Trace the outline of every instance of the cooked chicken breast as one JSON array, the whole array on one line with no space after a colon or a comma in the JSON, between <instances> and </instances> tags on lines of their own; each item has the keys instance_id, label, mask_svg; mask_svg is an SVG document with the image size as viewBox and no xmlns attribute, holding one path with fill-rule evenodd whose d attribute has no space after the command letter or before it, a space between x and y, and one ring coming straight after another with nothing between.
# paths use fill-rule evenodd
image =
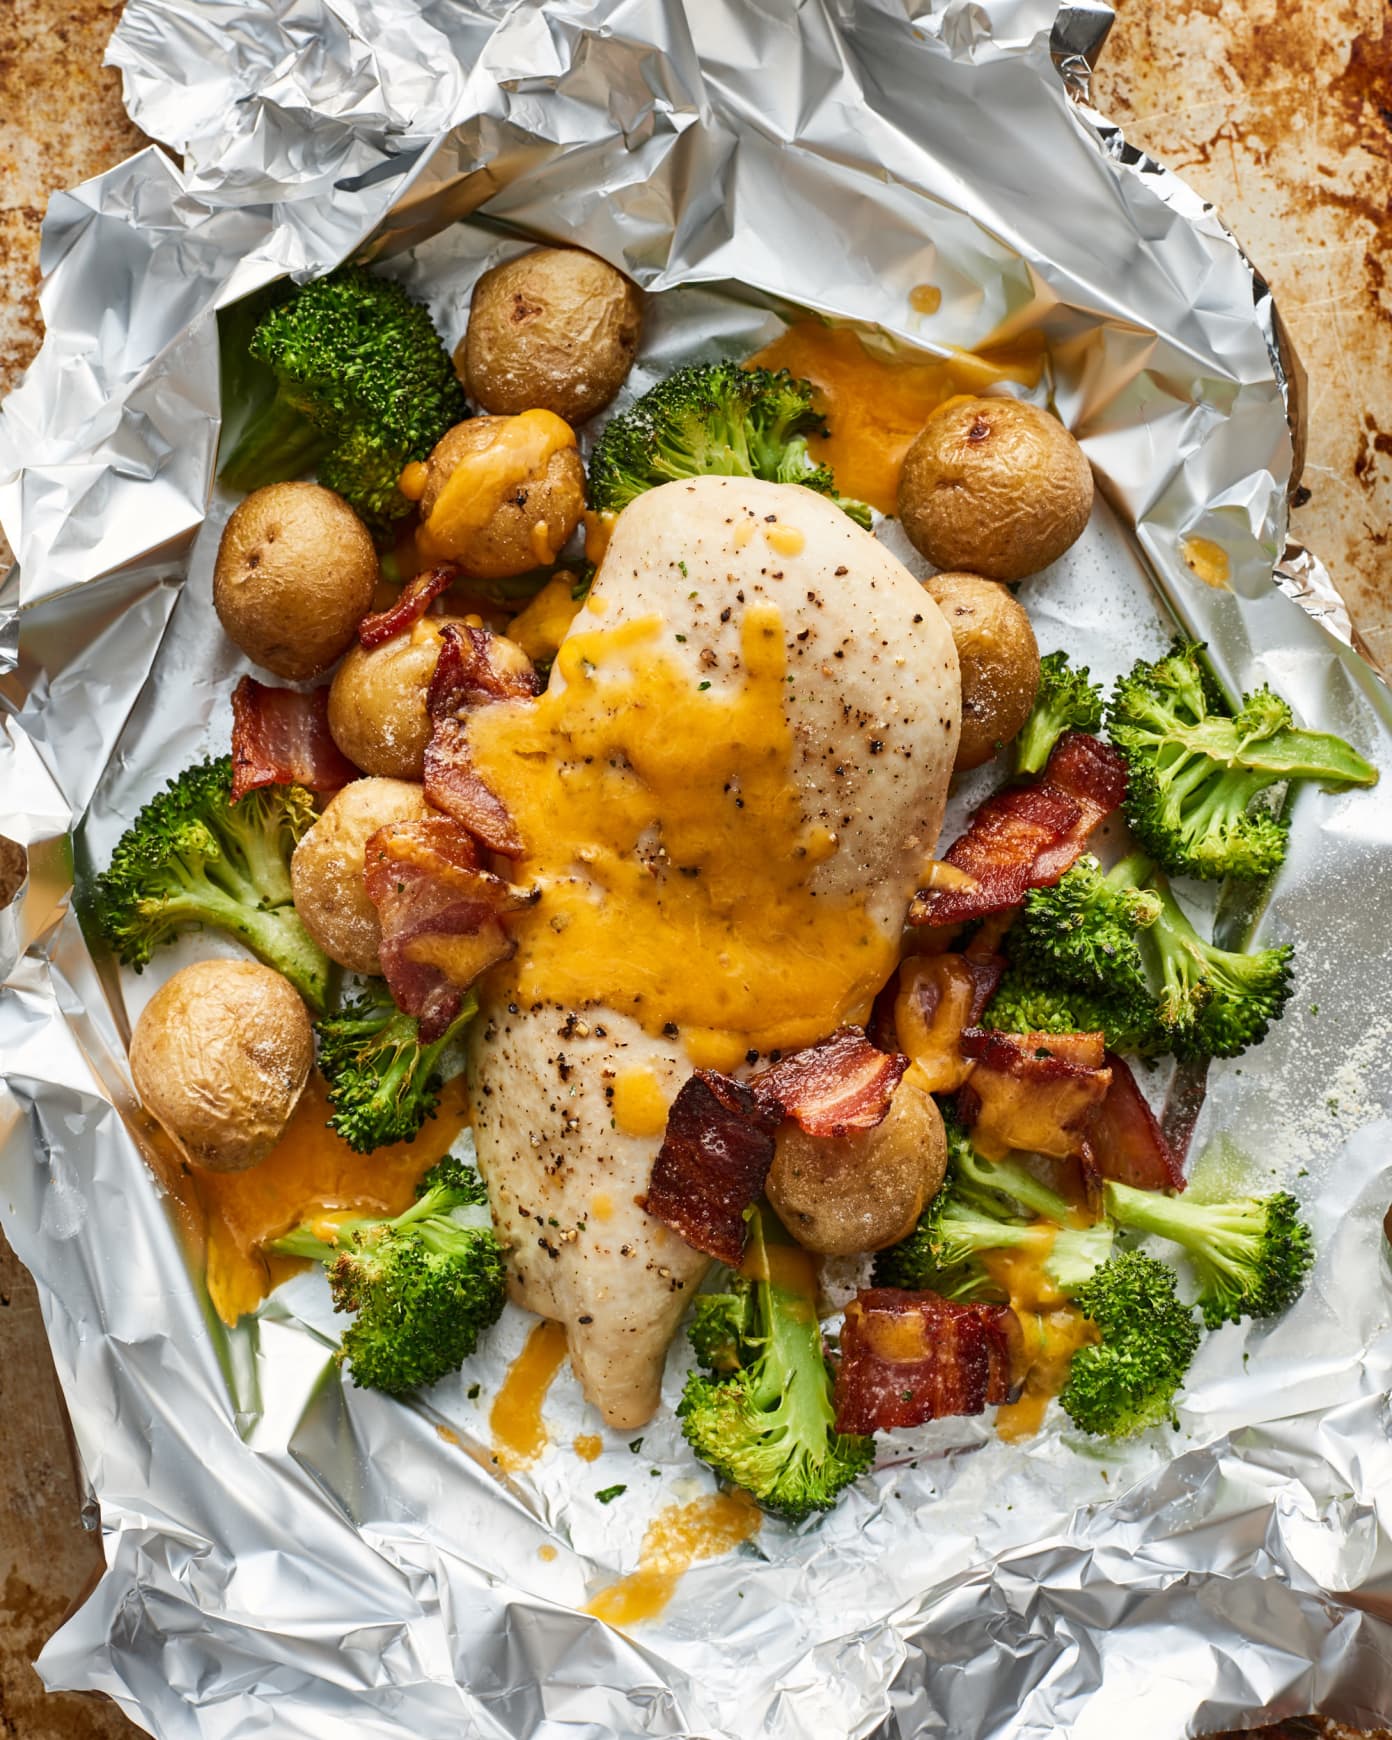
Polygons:
<instances>
[{"instance_id":1,"label":"cooked chicken breast","mask_svg":"<svg viewBox=\"0 0 1392 1740\"><path fill-rule=\"evenodd\" d=\"M540 701L498 703L470 722L473 766L507 806L527 847L515 875L543 893L518 926L518 955L490 975L471 1055L476 1143L519 1304L566 1325L573 1369L610 1426L638 1427L656 1408L666 1348L709 1262L641 1208L669 1102L695 1065L745 1069L864 1017L894 963L906 908L936 845L959 734L959 681L953 641L936 607L902 564L823 496L801 487L710 477L648 491L619 515L587 607L574 622Z\"/></svg>"}]
</instances>

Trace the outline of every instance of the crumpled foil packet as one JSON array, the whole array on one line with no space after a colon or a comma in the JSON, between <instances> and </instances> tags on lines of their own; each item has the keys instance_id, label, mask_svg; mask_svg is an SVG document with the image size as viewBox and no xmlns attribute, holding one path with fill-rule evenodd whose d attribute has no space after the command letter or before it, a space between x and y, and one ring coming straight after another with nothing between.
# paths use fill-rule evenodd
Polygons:
<instances>
[{"instance_id":1,"label":"crumpled foil packet","mask_svg":"<svg viewBox=\"0 0 1392 1740\"><path fill-rule=\"evenodd\" d=\"M1392 1194L1392 1024L1383 959L1392 927L1388 793L1298 796L1292 850L1258 932L1297 944L1301 978L1288 1016L1258 1052L1212 1070L1193 1150L1212 1175L1293 1187L1307 1203L1321 1254L1307 1298L1282 1321L1210 1335L1191 1373L1177 1433L1116 1450L1061 1427L1009 1446L982 1421L951 1421L886 1445L885 1464L823 1522L796 1532L771 1521L736 1554L695 1566L660 1619L624 1637L581 1611L597 1589L633 1568L646 1524L660 1506L711 1489L668 1414L584 1464L568 1443L597 1425L567 1375L551 1391L552 1452L507 1483L487 1469L487 1402L526 1330L512 1310L464 1374L404 1404L345 1385L328 1359L336 1330L321 1277L300 1275L230 1333L217 1322L142 1156L124 1046L141 1001L199 942L180 944L137 980L88 954L69 893L167 773L226 741L236 653L215 631L208 577L229 500L213 484L219 417L215 312L268 281L369 257L425 295L453 343L478 272L529 237L584 244L656 291L637 387L678 360L748 351L799 305L931 348L1046 333L1057 409L1083 440L1106 499L1081 543L1026 591L1043 649L1066 645L1109 679L1180 626L1207 638L1227 682L1274 681L1307 723L1342 732L1392 773L1392 696L1347 645L1347 617L1316 559L1283 550L1300 381L1266 289L1208 207L1086 106L1087 71L1111 17L1105 6L1033 0L446 0L130 0L111 49L135 120L184 159L153 148L52 203L44 234L46 346L0 422L0 515L21 559L0 593L0 830L29 847L30 877L7 931L0 1019L0 1215L38 1288L107 1553L102 1583L39 1658L48 1685L102 1690L165 1740L618 1736L1176 1736L1319 1709L1364 1726L1392 1710L1392 1462L1388 1415L1392 1282L1378 1222ZM1192 535L1228 552L1229 587L1202 586L1182 558ZM941 288L936 315L911 313L910 288Z\"/></svg>"}]
</instances>

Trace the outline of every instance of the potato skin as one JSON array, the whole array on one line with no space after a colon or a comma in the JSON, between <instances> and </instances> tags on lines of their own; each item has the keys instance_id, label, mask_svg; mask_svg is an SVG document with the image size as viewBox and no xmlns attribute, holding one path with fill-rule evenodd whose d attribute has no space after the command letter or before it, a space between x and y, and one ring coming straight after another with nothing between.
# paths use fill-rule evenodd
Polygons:
<instances>
[{"instance_id":1,"label":"potato skin","mask_svg":"<svg viewBox=\"0 0 1392 1740\"><path fill-rule=\"evenodd\" d=\"M214 569L213 594L215 608L226 634L256 664L283 678L300 682L326 671L350 643L360 619L369 611L381 570L371 536L352 508L336 493L310 482L286 482L256 490L235 509L224 529Z\"/></svg>"},{"instance_id":2,"label":"potato skin","mask_svg":"<svg viewBox=\"0 0 1392 1740\"><path fill-rule=\"evenodd\" d=\"M829 1138L808 1137L795 1123L785 1123L777 1133L774 1159L766 1185L767 1197L790 1233L805 1248L824 1255L846 1255L882 1249L906 1236L941 1183L946 1169L946 1140L941 1116L932 1097L910 1081L899 1082L886 1117L872 1129Z\"/></svg>"},{"instance_id":3,"label":"potato skin","mask_svg":"<svg viewBox=\"0 0 1392 1740\"><path fill-rule=\"evenodd\" d=\"M329 689L328 716L330 731L340 751L366 774L416 782L422 781L424 754L432 729L425 702L438 658L443 628L449 623L462 623L462 619L428 615L415 622L410 629L371 649L353 644L335 674Z\"/></svg>"},{"instance_id":4,"label":"potato skin","mask_svg":"<svg viewBox=\"0 0 1392 1740\"><path fill-rule=\"evenodd\" d=\"M1033 405L1008 398L969 398L949 401L932 414L906 455L900 478L898 505L905 531L918 550L938 569L966 571L999 581L1015 582L1041 570L1067 550L1086 527L1094 496L1091 467L1076 440L1055 417Z\"/></svg>"},{"instance_id":5,"label":"potato skin","mask_svg":"<svg viewBox=\"0 0 1392 1740\"><path fill-rule=\"evenodd\" d=\"M280 1139L298 1103L314 1061L313 1031L306 1007L287 980L267 966L250 961L210 960L181 969L149 1001L137 1022L130 1049L131 1072L140 1100L190 1161L211 1171L243 1171L263 1161Z\"/></svg>"},{"instance_id":6,"label":"potato skin","mask_svg":"<svg viewBox=\"0 0 1392 1740\"><path fill-rule=\"evenodd\" d=\"M553 558L578 525L585 506L585 471L578 449L573 444L551 454L538 474L520 475L486 522L463 539L449 543L448 549L421 542L432 558L458 562L468 575L487 580L508 578L544 565ZM420 505L424 537L437 528L426 525L444 486L456 469L489 450L505 431L506 419L481 415L454 426L441 438L426 461L426 482ZM544 538L539 540L536 528L544 526Z\"/></svg>"},{"instance_id":7,"label":"potato skin","mask_svg":"<svg viewBox=\"0 0 1392 1740\"><path fill-rule=\"evenodd\" d=\"M612 402L635 360L641 331L642 297L637 286L605 262L578 249L539 248L485 272L474 290L466 335L455 355L456 369L470 396L488 412L506 414L533 408L547 408L571 423L582 422Z\"/></svg>"},{"instance_id":8,"label":"potato skin","mask_svg":"<svg viewBox=\"0 0 1392 1740\"><path fill-rule=\"evenodd\" d=\"M957 649L962 690L961 733L954 769L959 772L982 765L1018 735L1029 715L1039 683L1040 661L1036 638L1026 612L1005 586L973 574L946 572L932 577L923 584L946 619Z\"/></svg>"},{"instance_id":9,"label":"potato skin","mask_svg":"<svg viewBox=\"0 0 1392 1740\"><path fill-rule=\"evenodd\" d=\"M434 814L418 784L388 778L365 778L345 786L329 803L296 847L290 866L295 909L308 930L334 961L358 973L377 975L381 970L378 950L382 936L377 913L367 894L364 879L366 842L376 830L392 822L422 819Z\"/></svg>"}]
</instances>

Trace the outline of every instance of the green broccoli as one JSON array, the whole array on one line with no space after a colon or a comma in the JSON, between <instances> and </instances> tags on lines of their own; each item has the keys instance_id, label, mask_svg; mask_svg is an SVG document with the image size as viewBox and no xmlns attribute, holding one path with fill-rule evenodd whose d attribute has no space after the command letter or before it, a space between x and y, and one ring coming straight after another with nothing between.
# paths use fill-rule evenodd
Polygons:
<instances>
[{"instance_id":1,"label":"green broccoli","mask_svg":"<svg viewBox=\"0 0 1392 1740\"><path fill-rule=\"evenodd\" d=\"M695 1352L710 1371L691 1370L677 1411L688 1443L720 1478L749 1492L764 1509L793 1522L833 1507L841 1491L873 1464L874 1439L835 1432L832 1386L813 1298L777 1279L752 1279L744 1273L732 1277L729 1293L699 1296L690 1335ZM769 1276L763 1217L757 1207L750 1211L745 1270Z\"/></svg>"},{"instance_id":2,"label":"green broccoli","mask_svg":"<svg viewBox=\"0 0 1392 1740\"><path fill-rule=\"evenodd\" d=\"M221 479L232 489L248 491L316 469L320 482L342 495L379 537L413 508L397 486L406 463L424 459L441 436L469 413L450 358L426 310L397 283L354 266L309 283L260 317L246 351L273 379L222 466Z\"/></svg>"},{"instance_id":3,"label":"green broccoli","mask_svg":"<svg viewBox=\"0 0 1392 1740\"><path fill-rule=\"evenodd\" d=\"M502 1246L494 1233L485 1188L475 1170L451 1155L431 1169L418 1185L414 1206L393 1219L357 1219L341 1223L327 1239L320 1223L307 1223L265 1247L273 1252L321 1261L327 1269L335 1309L357 1314L342 1338L339 1359L348 1361L354 1384L395 1394L431 1385L458 1369L475 1348L481 1332L499 1319L505 1300L505 1264Z\"/></svg>"},{"instance_id":4,"label":"green broccoli","mask_svg":"<svg viewBox=\"0 0 1392 1740\"><path fill-rule=\"evenodd\" d=\"M1032 710L1016 741L1016 768L1021 775L1041 772L1060 736L1073 729L1095 734L1102 726L1104 707L1103 689L1089 680L1089 667L1074 670L1061 650L1040 659L1040 677Z\"/></svg>"},{"instance_id":5,"label":"green broccoli","mask_svg":"<svg viewBox=\"0 0 1392 1740\"><path fill-rule=\"evenodd\" d=\"M123 961L140 972L156 948L187 928L203 925L229 933L288 979L316 1012L325 1006L332 970L330 961L305 928L293 907L289 863L295 845L315 819L314 798L305 788L291 785L263 787L232 803L230 756L190 766L142 808L83 902L85 913Z\"/></svg>"},{"instance_id":6,"label":"green broccoli","mask_svg":"<svg viewBox=\"0 0 1392 1740\"><path fill-rule=\"evenodd\" d=\"M1008 941L1011 957L1040 983L1062 984L1065 1003L1078 991L1128 1012L1140 1029L1148 1019L1159 1026L1163 1047L1188 1060L1235 1056L1261 1040L1271 1023L1280 1017L1292 988L1291 949L1286 945L1248 952L1223 950L1201 938L1148 858L1134 853L1104 876L1093 857L1082 858L1054 887L1030 890Z\"/></svg>"},{"instance_id":7,"label":"green broccoli","mask_svg":"<svg viewBox=\"0 0 1392 1740\"><path fill-rule=\"evenodd\" d=\"M1157 1011L1175 1055L1188 1060L1235 1057L1262 1040L1272 1022L1279 1020L1292 989L1291 946L1281 945L1246 952L1225 950L1202 940L1176 901L1165 878L1157 873L1152 882L1162 901L1161 917L1145 935L1143 947L1159 985Z\"/></svg>"},{"instance_id":8,"label":"green broccoli","mask_svg":"<svg viewBox=\"0 0 1392 1740\"><path fill-rule=\"evenodd\" d=\"M326 1081L333 1114L328 1124L355 1152L368 1153L383 1145L410 1141L437 1108L441 1081L436 1066L444 1050L460 1036L477 1011L477 1000L470 992L455 1020L439 1039L426 1045L421 1043L417 1019L399 1010L384 986L367 990L315 1024L319 1043L319 1068Z\"/></svg>"},{"instance_id":9,"label":"green broccoli","mask_svg":"<svg viewBox=\"0 0 1392 1740\"><path fill-rule=\"evenodd\" d=\"M807 449L808 435L825 433L825 422L813 405L813 387L787 373L722 363L685 367L665 379L605 426L590 461L590 506L597 512L618 512L639 494L666 482L706 475L729 475L805 485L833 499L858 525L870 526L870 507L838 495L830 468L814 463Z\"/></svg>"},{"instance_id":10,"label":"green broccoli","mask_svg":"<svg viewBox=\"0 0 1392 1740\"><path fill-rule=\"evenodd\" d=\"M1013 962L1007 969L981 1017L981 1025L991 1030L1009 1033L1047 1033L1102 1032L1108 1049L1123 1055L1154 1056L1164 1052L1168 1043L1155 1015L1151 998L1134 997L1124 1001L1054 982L1047 985Z\"/></svg>"},{"instance_id":11,"label":"green broccoli","mask_svg":"<svg viewBox=\"0 0 1392 1740\"><path fill-rule=\"evenodd\" d=\"M1100 1330L1100 1342L1082 1347L1074 1354L1060 1401L1076 1425L1085 1431L1109 1438L1125 1438L1160 1423L1175 1423L1174 1399L1192 1360L1201 1335L1192 1309L1178 1301L1175 1271L1153 1257L1135 1250L1114 1256L1074 1293L1074 1303Z\"/></svg>"},{"instance_id":12,"label":"green broccoli","mask_svg":"<svg viewBox=\"0 0 1392 1740\"><path fill-rule=\"evenodd\" d=\"M971 1298L999 1291L980 1258L984 1252L1009 1249L1038 1250L1041 1270L1059 1293L1072 1294L1109 1255L1114 1237L1108 1224L1076 1228L1070 1204L1015 1161L987 1162L976 1151L968 1136L951 1120L945 1120L948 1142L949 1169L943 1185L907 1238L875 1256L874 1285L933 1291L953 1299ZM1021 1217L1021 1207L1037 1218Z\"/></svg>"},{"instance_id":13,"label":"green broccoli","mask_svg":"<svg viewBox=\"0 0 1392 1740\"><path fill-rule=\"evenodd\" d=\"M1136 933L1153 925L1161 914L1161 895L1143 885L1152 868L1151 861L1138 854L1124 860L1105 876L1095 856L1083 856L1054 886L1029 889L1018 919L1009 934L1010 958L1043 982L1058 982L1129 1004L1152 996Z\"/></svg>"},{"instance_id":14,"label":"green broccoli","mask_svg":"<svg viewBox=\"0 0 1392 1740\"><path fill-rule=\"evenodd\" d=\"M1181 1245L1194 1265L1200 1288L1198 1305L1209 1328L1247 1316L1263 1317L1282 1313L1301 1293L1314 1256L1310 1228L1300 1219L1298 1202L1286 1192L1214 1203L1199 1202L1108 1182L1104 1192L1105 1211L1118 1225L1136 1233L1160 1235Z\"/></svg>"},{"instance_id":15,"label":"green broccoli","mask_svg":"<svg viewBox=\"0 0 1392 1740\"><path fill-rule=\"evenodd\" d=\"M1286 781L1313 780L1330 789L1374 785L1379 774L1366 760L1336 735L1293 729L1290 707L1267 687L1244 697L1236 716L1227 717L1200 661L1201 644L1179 642L1167 657L1154 662L1140 661L1116 686L1108 714L1108 734L1128 761L1127 819L1138 840L1167 871L1209 879L1269 877L1284 860L1289 820L1252 802L1267 789Z\"/></svg>"}]
</instances>

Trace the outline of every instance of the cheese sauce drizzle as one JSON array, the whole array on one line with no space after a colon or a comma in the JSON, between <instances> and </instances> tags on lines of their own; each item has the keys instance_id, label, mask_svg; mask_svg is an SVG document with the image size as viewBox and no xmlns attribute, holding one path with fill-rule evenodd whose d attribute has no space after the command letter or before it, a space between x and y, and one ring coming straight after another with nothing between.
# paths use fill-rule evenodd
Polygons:
<instances>
[{"instance_id":1,"label":"cheese sauce drizzle","mask_svg":"<svg viewBox=\"0 0 1392 1740\"><path fill-rule=\"evenodd\" d=\"M653 1035L676 1022L693 1063L729 1069L749 1051L807 1046L845 1021L862 1021L897 956L897 942L872 920L864 900L815 893L815 866L836 851L835 837L803 820L803 800L794 779L794 739L786 713L786 659L781 614L761 603L744 613L738 678L706 682L663 648L665 625L656 617L570 635L558 654L550 688L536 701L501 702L477 712L468 723L473 767L506 807L526 847L514 879L540 887L543 897L511 926L519 948L495 986L517 1002L553 1001L573 1008L595 1001L631 1015ZM620 1112L641 1119L637 1106L624 1103Z\"/></svg>"}]
</instances>

